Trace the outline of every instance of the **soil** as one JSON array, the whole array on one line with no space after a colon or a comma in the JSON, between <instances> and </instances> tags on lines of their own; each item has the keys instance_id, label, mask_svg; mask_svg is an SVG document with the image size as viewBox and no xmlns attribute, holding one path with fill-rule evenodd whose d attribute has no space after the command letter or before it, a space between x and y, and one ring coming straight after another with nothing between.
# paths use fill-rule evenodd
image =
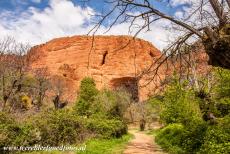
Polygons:
<instances>
[{"instance_id":1,"label":"soil","mask_svg":"<svg viewBox=\"0 0 230 154\"><path fill-rule=\"evenodd\" d=\"M128 144L124 152L124 154L165 154L161 148L155 142L154 137L148 135L143 132L141 132L136 130L132 130L128 132L134 135L134 139L131 140Z\"/></svg>"}]
</instances>

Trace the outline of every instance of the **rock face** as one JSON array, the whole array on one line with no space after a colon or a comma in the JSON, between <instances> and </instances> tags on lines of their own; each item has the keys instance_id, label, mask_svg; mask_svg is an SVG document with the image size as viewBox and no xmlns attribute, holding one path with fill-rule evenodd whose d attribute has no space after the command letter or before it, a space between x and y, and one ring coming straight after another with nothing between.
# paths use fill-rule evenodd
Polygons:
<instances>
[{"instance_id":1,"label":"rock face","mask_svg":"<svg viewBox=\"0 0 230 154\"><path fill-rule=\"evenodd\" d=\"M79 89L80 81L87 76L91 77L96 81L97 89L108 88L116 89L117 88L122 87L129 91L134 99L144 100L156 87L156 85L149 85L141 88L139 85L146 82L148 77L144 75L140 78L136 78L149 68L161 55L160 51L149 42L139 39L134 39L128 36L97 36L93 37L85 36L76 36L72 37L67 37L55 39L41 45L33 47L29 54L32 57L30 67L33 69L46 68L50 75L54 77L54 80L59 78L61 82L64 81L66 99L73 101L74 100Z\"/></svg>"}]
</instances>

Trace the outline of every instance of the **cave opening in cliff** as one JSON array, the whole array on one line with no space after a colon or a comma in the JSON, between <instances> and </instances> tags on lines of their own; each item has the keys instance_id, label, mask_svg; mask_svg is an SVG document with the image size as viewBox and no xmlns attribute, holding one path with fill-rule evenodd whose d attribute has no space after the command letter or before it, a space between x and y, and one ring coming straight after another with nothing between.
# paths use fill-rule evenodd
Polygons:
<instances>
[{"instance_id":1,"label":"cave opening in cliff","mask_svg":"<svg viewBox=\"0 0 230 154\"><path fill-rule=\"evenodd\" d=\"M154 54L150 51L149 55L153 58L154 58Z\"/></svg>"},{"instance_id":2,"label":"cave opening in cliff","mask_svg":"<svg viewBox=\"0 0 230 154\"><path fill-rule=\"evenodd\" d=\"M139 101L139 97L138 84L138 80L134 77L122 77L120 78L116 78L111 81L111 82L113 89L120 89L124 90L130 94L132 99L135 101Z\"/></svg>"},{"instance_id":3,"label":"cave opening in cliff","mask_svg":"<svg viewBox=\"0 0 230 154\"><path fill-rule=\"evenodd\" d=\"M103 58L101 64L102 65L106 64L105 63L106 57L108 53L108 51L105 51L104 55L103 53Z\"/></svg>"}]
</instances>

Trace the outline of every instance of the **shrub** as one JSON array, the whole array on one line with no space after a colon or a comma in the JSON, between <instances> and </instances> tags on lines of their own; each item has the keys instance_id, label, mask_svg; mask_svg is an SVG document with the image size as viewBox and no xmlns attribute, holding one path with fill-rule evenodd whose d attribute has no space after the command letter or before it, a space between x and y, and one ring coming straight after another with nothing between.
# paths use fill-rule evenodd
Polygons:
<instances>
[{"instance_id":1,"label":"shrub","mask_svg":"<svg viewBox=\"0 0 230 154\"><path fill-rule=\"evenodd\" d=\"M229 95L230 93L230 71L226 69L224 69L216 68L214 74L217 80L217 83L215 87L215 91L217 96L216 96L217 98L230 97Z\"/></svg>"},{"instance_id":2,"label":"shrub","mask_svg":"<svg viewBox=\"0 0 230 154\"><path fill-rule=\"evenodd\" d=\"M0 149L2 150L3 147L8 145L13 141L11 137L9 136L12 136L10 131L12 126L16 123L15 122L10 116L3 112L0 112Z\"/></svg>"},{"instance_id":3,"label":"shrub","mask_svg":"<svg viewBox=\"0 0 230 154\"><path fill-rule=\"evenodd\" d=\"M204 142L200 150L200 153L210 153L221 154L225 154L229 153L230 149L230 116L227 116L219 120L217 125L209 126L205 134L204 141Z\"/></svg>"},{"instance_id":4,"label":"shrub","mask_svg":"<svg viewBox=\"0 0 230 154\"><path fill-rule=\"evenodd\" d=\"M7 146L30 146L35 144L39 144L45 146L57 146L69 144L76 144L84 142L88 138L93 136L93 135L97 138L117 138L127 133L127 128L126 124L122 121L122 115L126 108L123 108L122 104L124 100L125 104L130 101L126 100L127 96L122 93L109 91L105 92L101 92L100 95L105 95L108 101L108 102L102 99L98 99L99 91L96 89L94 81L90 78L84 78L81 84L80 94L74 110L68 109L62 109L58 110L50 109L42 111L33 116L28 119L26 118L22 121L20 123L15 121L11 116L5 113L0 112L0 148ZM20 98L25 108L29 108L31 101L28 96L24 96ZM100 103L96 103L98 100ZM97 108L99 110L94 110Z\"/></svg>"},{"instance_id":5,"label":"shrub","mask_svg":"<svg viewBox=\"0 0 230 154\"><path fill-rule=\"evenodd\" d=\"M183 86L176 80L174 80L169 86L166 91L164 95L163 102L162 101L163 106L162 111L160 115L161 120L166 124L175 123L181 123L185 125L188 125L191 121L195 121L201 119L202 115L199 106L199 99L196 98L192 90L186 89L187 88Z\"/></svg>"},{"instance_id":6,"label":"shrub","mask_svg":"<svg viewBox=\"0 0 230 154\"><path fill-rule=\"evenodd\" d=\"M170 124L165 127L158 132L156 138L157 143L158 143L164 148L170 152L173 153L191 153L191 154L199 152L199 151L201 147L204 142L204 140L208 126L206 122L201 121L197 121L192 124L194 125L186 126L185 126L181 124L173 123L175 124Z\"/></svg>"},{"instance_id":7,"label":"shrub","mask_svg":"<svg viewBox=\"0 0 230 154\"><path fill-rule=\"evenodd\" d=\"M101 118L95 117L93 118L87 119L86 124L86 128L96 135L97 137L102 138L110 138L114 137L118 138L127 133L127 125L121 121L117 119L105 119L101 120Z\"/></svg>"},{"instance_id":8,"label":"shrub","mask_svg":"<svg viewBox=\"0 0 230 154\"><path fill-rule=\"evenodd\" d=\"M105 114L108 118L114 118L114 117L118 118L122 120L130 102L131 102L130 97L125 91L113 91L105 89L99 93L96 98L91 107L91 111L96 114L101 113Z\"/></svg>"},{"instance_id":9,"label":"shrub","mask_svg":"<svg viewBox=\"0 0 230 154\"><path fill-rule=\"evenodd\" d=\"M220 98L216 104L217 112L218 117L223 117L230 114L230 98L221 98L221 100Z\"/></svg>"},{"instance_id":10,"label":"shrub","mask_svg":"<svg viewBox=\"0 0 230 154\"><path fill-rule=\"evenodd\" d=\"M191 121L190 125L185 126L185 130L186 130L184 134L183 141L182 145L180 146L188 153L195 153L199 151L204 141L205 134L208 127L208 123L202 120Z\"/></svg>"},{"instance_id":11,"label":"shrub","mask_svg":"<svg viewBox=\"0 0 230 154\"><path fill-rule=\"evenodd\" d=\"M170 124L162 129L158 132L156 138L156 142L162 146L163 148L168 150L169 152L177 154L184 153L186 152L181 148L181 144L182 145L185 133L185 129L183 125L182 124L174 123L175 124Z\"/></svg>"},{"instance_id":12,"label":"shrub","mask_svg":"<svg viewBox=\"0 0 230 154\"><path fill-rule=\"evenodd\" d=\"M31 108L32 106L32 101L27 95L23 95L21 98L23 108L27 109L27 110Z\"/></svg>"},{"instance_id":13,"label":"shrub","mask_svg":"<svg viewBox=\"0 0 230 154\"><path fill-rule=\"evenodd\" d=\"M13 120L13 119L9 114L1 112L0 115L0 150L3 150L3 147L14 146L27 146L32 145L36 143L40 140L39 131L29 124L21 124ZM3 152L7 152L5 151L0 151Z\"/></svg>"},{"instance_id":14,"label":"shrub","mask_svg":"<svg viewBox=\"0 0 230 154\"><path fill-rule=\"evenodd\" d=\"M41 138L40 143L40 144L54 146L66 144L72 144L76 143L81 142L86 138L85 134L86 132L84 128L83 121L82 123L81 117L76 116L76 115L71 113L70 111L66 109L67 110L52 110L44 112L34 118L31 119L33 124L39 129Z\"/></svg>"},{"instance_id":15,"label":"shrub","mask_svg":"<svg viewBox=\"0 0 230 154\"><path fill-rule=\"evenodd\" d=\"M81 82L80 88L80 92L79 97L84 100L91 102L93 101L95 96L97 95L99 91L96 89L96 85L94 79L88 77L84 78Z\"/></svg>"},{"instance_id":16,"label":"shrub","mask_svg":"<svg viewBox=\"0 0 230 154\"><path fill-rule=\"evenodd\" d=\"M97 95L99 91L96 89L96 85L93 79L88 77L86 77L81 81L80 90L79 96L75 106L75 111L76 109L77 114L82 115L88 116L92 114L91 113L90 110L89 110L92 103Z\"/></svg>"}]
</instances>

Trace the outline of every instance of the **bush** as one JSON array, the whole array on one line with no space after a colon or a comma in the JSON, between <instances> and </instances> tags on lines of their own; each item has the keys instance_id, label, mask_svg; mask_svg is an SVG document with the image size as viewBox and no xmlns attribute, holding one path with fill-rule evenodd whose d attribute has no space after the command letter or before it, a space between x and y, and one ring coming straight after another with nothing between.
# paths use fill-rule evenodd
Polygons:
<instances>
[{"instance_id":1,"label":"bush","mask_svg":"<svg viewBox=\"0 0 230 154\"><path fill-rule=\"evenodd\" d=\"M84 125L80 117L77 116L68 110L67 109L65 110L52 110L44 112L37 116L31 119L33 124L39 129L41 138L39 142L43 145L47 145L54 146L66 144L72 144L82 142L86 137L86 133L87 133L84 127Z\"/></svg>"},{"instance_id":2,"label":"bush","mask_svg":"<svg viewBox=\"0 0 230 154\"><path fill-rule=\"evenodd\" d=\"M181 146L187 153L195 153L200 150L200 148L202 145L204 141L205 134L208 127L208 123L201 120L191 121L190 125L185 126L185 130L183 142Z\"/></svg>"},{"instance_id":3,"label":"bush","mask_svg":"<svg viewBox=\"0 0 230 154\"><path fill-rule=\"evenodd\" d=\"M215 74L215 80L217 83L213 86L212 93L208 92L207 87L209 86L204 85L202 90L195 92L192 87L187 86L186 82L181 83L180 84L178 80L174 80L168 87L166 91L163 96L162 103L163 105L160 115L161 120L166 124L166 127L159 131L156 138L158 143L172 153L196 153L205 154L203 153L212 154L225 154L229 153L230 149L230 118L229 114L230 102L229 92L230 88L229 84L230 78L230 72L226 70L222 70L221 74Z\"/></svg>"},{"instance_id":4,"label":"bush","mask_svg":"<svg viewBox=\"0 0 230 154\"><path fill-rule=\"evenodd\" d=\"M217 125L210 126L205 133L204 142L200 150L200 154L204 153L221 154L225 154L229 153L230 149L230 116L227 116L219 120Z\"/></svg>"},{"instance_id":5,"label":"bush","mask_svg":"<svg viewBox=\"0 0 230 154\"><path fill-rule=\"evenodd\" d=\"M123 122L122 117L124 112L126 108L121 105L129 102L126 96L122 93L109 91L105 92L101 92L100 95L105 95L107 101L102 99L98 99L99 91L96 89L94 81L90 78L84 78L81 84L80 94L74 110L66 109L62 109L58 110L50 109L43 111L29 118L30 119L26 118L22 121L20 123L16 121L8 114L0 112L0 148L7 146L29 146L37 144L44 146L56 146L72 144L78 144L84 142L88 138L94 136L97 138L117 138L127 133L127 125ZM28 96L24 96L20 98L24 104L25 108L29 107L31 101ZM97 105L98 100L100 102ZM123 104L121 103L126 102Z\"/></svg>"},{"instance_id":6,"label":"bush","mask_svg":"<svg viewBox=\"0 0 230 154\"><path fill-rule=\"evenodd\" d=\"M40 140L39 131L29 124L21 124L13 120L13 119L9 114L1 112L0 115L0 149L3 150L3 147L14 146L28 146L32 145L36 143ZM5 151L0 151L3 152L7 152Z\"/></svg>"},{"instance_id":7,"label":"bush","mask_svg":"<svg viewBox=\"0 0 230 154\"><path fill-rule=\"evenodd\" d=\"M177 80L174 80L169 86L166 91L164 95L163 102L162 101L163 106L162 111L160 115L160 119L166 124L175 123L181 123L185 125L187 125L193 121L200 120L202 117L201 112L199 106L199 99L196 98L192 90L186 89L186 86L182 86Z\"/></svg>"},{"instance_id":8,"label":"bush","mask_svg":"<svg viewBox=\"0 0 230 154\"><path fill-rule=\"evenodd\" d=\"M83 141L85 133L87 132L84 127L82 120L67 110L53 110L49 111L43 112L31 118L30 119L21 123L16 122L11 118L10 118L5 114L1 113L1 123L0 128L1 132L0 137L0 147L9 146L27 146L37 144L55 146L66 144L72 144Z\"/></svg>"},{"instance_id":9,"label":"bush","mask_svg":"<svg viewBox=\"0 0 230 154\"><path fill-rule=\"evenodd\" d=\"M91 111L96 114L100 113L105 114L108 118L112 118L113 119L114 117L118 118L122 120L130 102L131 102L130 97L126 92L122 91L113 91L105 89L99 93L96 97L96 98L91 107Z\"/></svg>"},{"instance_id":10,"label":"bush","mask_svg":"<svg viewBox=\"0 0 230 154\"><path fill-rule=\"evenodd\" d=\"M88 116L92 114L91 113L90 110L89 110L92 103L97 95L99 91L96 89L96 85L93 79L88 77L86 77L81 81L79 97L78 98L75 107L75 111L76 109L77 114L82 115Z\"/></svg>"},{"instance_id":11,"label":"bush","mask_svg":"<svg viewBox=\"0 0 230 154\"><path fill-rule=\"evenodd\" d=\"M32 106L32 100L30 99L31 98L26 95L23 95L21 98L23 108L27 109L27 110L31 108Z\"/></svg>"},{"instance_id":12,"label":"bush","mask_svg":"<svg viewBox=\"0 0 230 154\"><path fill-rule=\"evenodd\" d=\"M94 79L88 77L84 78L81 82L80 88L80 92L79 97L84 100L91 102L93 101L95 96L97 95L99 91L96 89L96 85Z\"/></svg>"},{"instance_id":13,"label":"bush","mask_svg":"<svg viewBox=\"0 0 230 154\"><path fill-rule=\"evenodd\" d=\"M105 119L105 117L102 121L101 118L96 117L98 118L93 118L87 119L86 124L86 128L96 135L96 137L103 138L110 138L114 137L118 138L127 133L127 125L121 121L117 119Z\"/></svg>"},{"instance_id":14,"label":"bush","mask_svg":"<svg viewBox=\"0 0 230 154\"><path fill-rule=\"evenodd\" d=\"M179 154L185 153L185 152L181 147L183 143L184 136L186 131L183 125L182 124L174 123L175 124L170 124L162 129L158 132L156 138L156 142L163 147L163 148L172 153Z\"/></svg>"}]
</instances>

